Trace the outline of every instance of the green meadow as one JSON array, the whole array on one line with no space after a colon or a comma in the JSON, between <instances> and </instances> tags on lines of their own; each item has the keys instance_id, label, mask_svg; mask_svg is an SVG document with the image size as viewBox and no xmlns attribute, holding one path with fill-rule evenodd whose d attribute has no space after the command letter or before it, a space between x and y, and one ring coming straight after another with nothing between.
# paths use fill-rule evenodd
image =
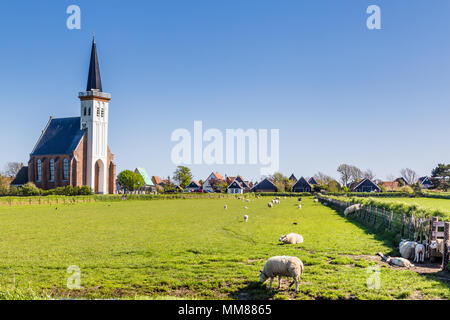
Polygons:
<instances>
[{"instance_id":1,"label":"green meadow","mask_svg":"<svg viewBox=\"0 0 450 320\"><path fill-rule=\"evenodd\" d=\"M137 200L67 204L8 206L0 207L0 299L73 298L154 299L439 299L450 299L450 283L435 276L418 274L412 271L382 266L380 270L380 289L370 289L365 283L372 273L367 267L379 264L369 257L379 252L395 254L395 244L373 234L358 222L345 220L342 215L330 208L313 202L312 198L303 197L303 208L299 211L296 198L284 199L273 208L267 208L268 197L246 201L233 199ZM259 274L267 258L277 255L290 255L299 257L306 267L296 294L286 278L280 291L276 289L278 282L274 280L274 290L267 290L268 283L258 284ZM77 266L80 270L81 289L73 290L67 288L68 266ZM301 233L306 241L301 245L279 245L279 236L290 232ZM249 215L249 222L243 222L244 214Z\"/></svg>"},{"instance_id":2,"label":"green meadow","mask_svg":"<svg viewBox=\"0 0 450 320\"><path fill-rule=\"evenodd\" d=\"M450 199L446 199L422 198L421 198L399 197L401 198L377 198L377 200L388 202L398 202L410 204L416 204L422 207L432 209L439 209L443 211L443 212L447 212L449 217L450 217Z\"/></svg>"}]
</instances>

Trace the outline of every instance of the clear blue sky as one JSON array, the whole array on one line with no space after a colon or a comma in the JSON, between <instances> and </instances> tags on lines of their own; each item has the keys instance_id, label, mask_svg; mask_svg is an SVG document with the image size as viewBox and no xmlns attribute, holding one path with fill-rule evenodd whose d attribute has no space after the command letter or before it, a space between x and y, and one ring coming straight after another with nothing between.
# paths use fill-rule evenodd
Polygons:
<instances>
[{"instance_id":1,"label":"clear blue sky","mask_svg":"<svg viewBox=\"0 0 450 320\"><path fill-rule=\"evenodd\" d=\"M422 1L404 0L388 1L262 0L92 1L70 0L20 1L4 0L0 8L0 30L2 42L0 79L2 122L0 129L0 167L10 161L27 162L30 153L50 115L57 117L79 116L78 92L85 90L92 33L96 35L104 91L111 93L109 143L119 170L145 167L150 175L170 176L175 168L169 157L174 143L170 141L171 132L177 128L193 129L193 120L202 120L206 128L246 128L280 129L280 171L287 175L310 176L318 171L337 176L336 169L341 162L372 169L381 180L390 174L397 175L402 167L411 167L421 175L428 174L437 163L450 161L450 25L448 0ZM193 166L192 170L197 179L205 178L213 169L228 175L241 174L248 178L259 179L259 166ZM366 8L371 4L380 5L382 12L382 30L369 31L366 27ZM82 30L66 29L66 7L71 4L80 5L82 12Z\"/></svg>"}]
</instances>

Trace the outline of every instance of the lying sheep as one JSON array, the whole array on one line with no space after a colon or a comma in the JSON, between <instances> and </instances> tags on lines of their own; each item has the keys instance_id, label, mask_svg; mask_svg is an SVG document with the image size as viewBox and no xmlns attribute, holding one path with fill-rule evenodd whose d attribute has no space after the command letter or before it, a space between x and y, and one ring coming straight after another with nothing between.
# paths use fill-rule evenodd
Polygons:
<instances>
[{"instance_id":1,"label":"lying sheep","mask_svg":"<svg viewBox=\"0 0 450 320\"><path fill-rule=\"evenodd\" d=\"M244 215L244 222L248 222L248 215Z\"/></svg>"},{"instance_id":2,"label":"lying sheep","mask_svg":"<svg viewBox=\"0 0 450 320\"><path fill-rule=\"evenodd\" d=\"M398 257L389 257L384 256L380 251L377 255L381 256L383 261L385 261L391 265L393 265L401 267L411 267L415 266L407 259Z\"/></svg>"},{"instance_id":3,"label":"lying sheep","mask_svg":"<svg viewBox=\"0 0 450 320\"><path fill-rule=\"evenodd\" d=\"M399 250L402 258L410 259L414 258L415 248L417 244L415 241L402 240L399 245Z\"/></svg>"},{"instance_id":4,"label":"lying sheep","mask_svg":"<svg viewBox=\"0 0 450 320\"><path fill-rule=\"evenodd\" d=\"M268 205L269 208L272 208L273 207L273 203L271 202L269 202Z\"/></svg>"},{"instance_id":5,"label":"lying sheep","mask_svg":"<svg viewBox=\"0 0 450 320\"><path fill-rule=\"evenodd\" d=\"M224 205L224 209L227 210L227 205Z\"/></svg>"},{"instance_id":6,"label":"lying sheep","mask_svg":"<svg viewBox=\"0 0 450 320\"><path fill-rule=\"evenodd\" d=\"M314 203L318 203L319 201L319 200L315 198L314 201Z\"/></svg>"},{"instance_id":7,"label":"lying sheep","mask_svg":"<svg viewBox=\"0 0 450 320\"><path fill-rule=\"evenodd\" d=\"M300 204L298 204L298 209L302 209L302 205Z\"/></svg>"},{"instance_id":8,"label":"lying sheep","mask_svg":"<svg viewBox=\"0 0 450 320\"><path fill-rule=\"evenodd\" d=\"M344 210L344 215L346 216L362 209L362 204L356 204L352 205L348 207Z\"/></svg>"},{"instance_id":9,"label":"lying sheep","mask_svg":"<svg viewBox=\"0 0 450 320\"><path fill-rule=\"evenodd\" d=\"M422 244L418 243L415 247L415 257L413 262L424 262L425 252L425 246Z\"/></svg>"},{"instance_id":10,"label":"lying sheep","mask_svg":"<svg viewBox=\"0 0 450 320\"><path fill-rule=\"evenodd\" d=\"M295 282L295 291L298 292L298 281L304 270L304 266L302 262L299 258L295 257L285 256L276 256L268 259L265 264L263 268L260 272L260 283L264 283L268 279L270 279L269 288L270 289L272 284L273 278L277 276L279 280L278 289L280 289L281 285L281 276L292 277L294 281L289 286L289 287Z\"/></svg>"},{"instance_id":11,"label":"lying sheep","mask_svg":"<svg viewBox=\"0 0 450 320\"><path fill-rule=\"evenodd\" d=\"M294 233L290 233L286 235L282 235L279 240L279 241L284 243L285 244L299 244L303 243L303 237L299 234Z\"/></svg>"},{"instance_id":12,"label":"lying sheep","mask_svg":"<svg viewBox=\"0 0 450 320\"><path fill-rule=\"evenodd\" d=\"M246 206L244 206L244 209L248 209L248 207Z\"/></svg>"}]
</instances>

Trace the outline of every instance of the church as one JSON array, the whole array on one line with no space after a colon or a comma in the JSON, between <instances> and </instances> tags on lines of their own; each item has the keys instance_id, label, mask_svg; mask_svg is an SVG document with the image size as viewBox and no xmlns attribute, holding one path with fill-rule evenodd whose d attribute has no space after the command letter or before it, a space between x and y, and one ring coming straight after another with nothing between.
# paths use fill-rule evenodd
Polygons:
<instances>
[{"instance_id":1,"label":"church","mask_svg":"<svg viewBox=\"0 0 450 320\"><path fill-rule=\"evenodd\" d=\"M86 91L79 93L80 105L80 117L56 118L51 117L31 153L28 166L22 169L28 171L28 181L34 183L39 189L52 189L69 185L76 186L89 186L97 194L116 193L116 166L114 162L114 157L108 146L108 123L110 94L103 92L95 39L94 37L92 44L89 72Z\"/></svg>"}]
</instances>

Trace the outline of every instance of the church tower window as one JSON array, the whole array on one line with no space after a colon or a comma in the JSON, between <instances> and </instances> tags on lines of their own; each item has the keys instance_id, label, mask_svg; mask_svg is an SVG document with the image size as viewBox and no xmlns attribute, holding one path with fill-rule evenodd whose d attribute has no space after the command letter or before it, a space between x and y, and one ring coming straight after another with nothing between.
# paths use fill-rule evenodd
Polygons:
<instances>
[{"instance_id":1,"label":"church tower window","mask_svg":"<svg viewBox=\"0 0 450 320\"><path fill-rule=\"evenodd\" d=\"M102 108L101 111L101 117L104 118L104 108Z\"/></svg>"},{"instance_id":2,"label":"church tower window","mask_svg":"<svg viewBox=\"0 0 450 320\"><path fill-rule=\"evenodd\" d=\"M49 170L50 168L50 182L54 182L55 176L55 161L54 159L50 159Z\"/></svg>"},{"instance_id":3,"label":"church tower window","mask_svg":"<svg viewBox=\"0 0 450 320\"><path fill-rule=\"evenodd\" d=\"M85 106L84 111L84 116L86 116L87 112L87 108Z\"/></svg>"},{"instance_id":4,"label":"church tower window","mask_svg":"<svg viewBox=\"0 0 450 320\"><path fill-rule=\"evenodd\" d=\"M66 157L63 161L63 180L66 181L69 179L69 161Z\"/></svg>"},{"instance_id":5,"label":"church tower window","mask_svg":"<svg viewBox=\"0 0 450 320\"><path fill-rule=\"evenodd\" d=\"M37 180L35 181L40 182L41 182L42 176L42 162L39 158L37 161Z\"/></svg>"},{"instance_id":6,"label":"church tower window","mask_svg":"<svg viewBox=\"0 0 450 320\"><path fill-rule=\"evenodd\" d=\"M97 117L100 117L100 109L101 108L97 107Z\"/></svg>"},{"instance_id":7,"label":"church tower window","mask_svg":"<svg viewBox=\"0 0 450 320\"><path fill-rule=\"evenodd\" d=\"M89 108L88 111L88 116L91 116L91 108Z\"/></svg>"}]
</instances>

